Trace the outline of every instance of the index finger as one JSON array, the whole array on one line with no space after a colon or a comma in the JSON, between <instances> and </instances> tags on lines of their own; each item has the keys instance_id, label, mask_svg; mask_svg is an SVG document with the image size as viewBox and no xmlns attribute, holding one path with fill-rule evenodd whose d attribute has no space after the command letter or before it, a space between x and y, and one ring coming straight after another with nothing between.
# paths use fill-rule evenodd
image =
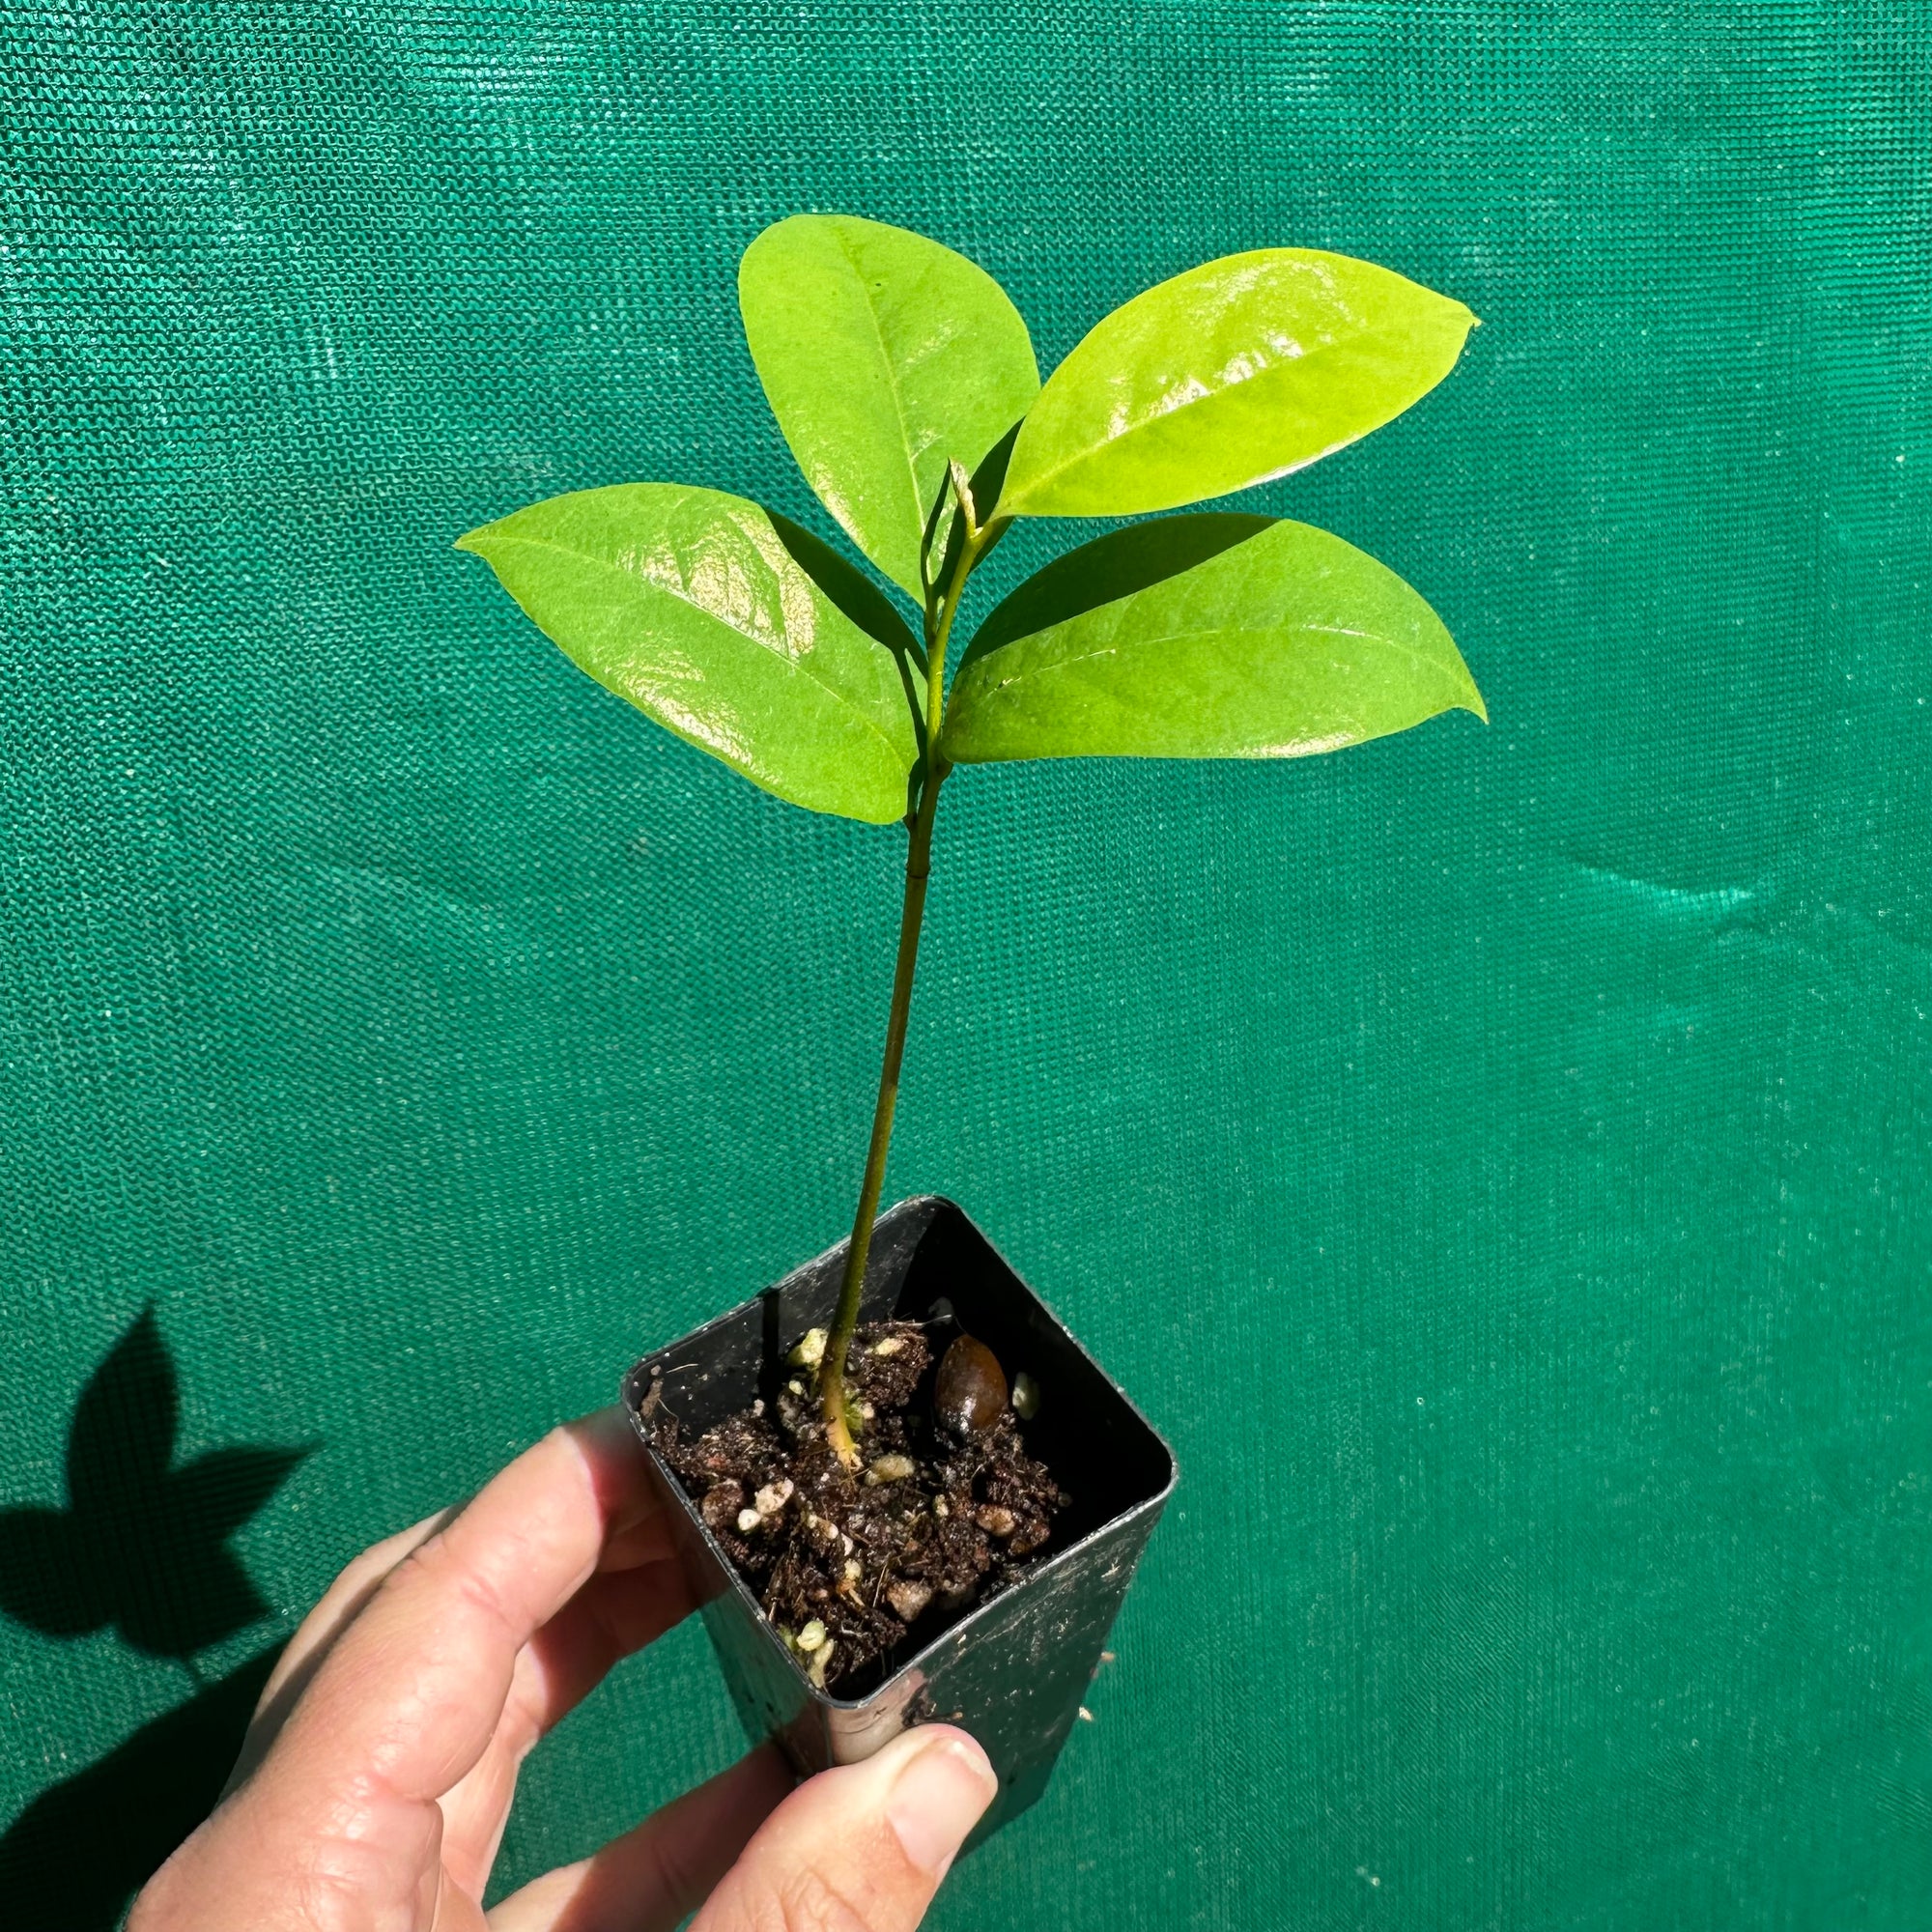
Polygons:
<instances>
[{"instance_id":1,"label":"index finger","mask_svg":"<svg viewBox=\"0 0 1932 1932\"><path fill-rule=\"evenodd\" d=\"M409 1802L440 1797L475 1764L489 1744L510 1690L520 1651L590 1579L613 1539L634 1547L660 1511L642 1454L622 1412L612 1408L557 1429L501 1471L445 1526L408 1554L337 1638L270 1749L264 1776L298 1767L303 1784L319 1792L372 1791Z\"/></svg>"}]
</instances>

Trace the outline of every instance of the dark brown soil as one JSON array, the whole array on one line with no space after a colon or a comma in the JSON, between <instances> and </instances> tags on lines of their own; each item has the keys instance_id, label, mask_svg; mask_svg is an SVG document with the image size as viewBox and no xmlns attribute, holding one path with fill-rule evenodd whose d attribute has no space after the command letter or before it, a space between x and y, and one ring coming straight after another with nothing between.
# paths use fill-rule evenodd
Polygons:
<instances>
[{"instance_id":1,"label":"dark brown soil","mask_svg":"<svg viewBox=\"0 0 1932 1932\"><path fill-rule=\"evenodd\" d=\"M935 1411L933 1348L920 1324L896 1322L860 1328L849 1352L848 1386L865 1421L859 1443L867 1467L847 1472L824 1439L814 1370L793 1366L773 1404L758 1402L688 1441L669 1413L658 1411L655 1438L711 1528L815 1682L838 1691L901 1647L916 1648L1027 1567L1049 1543L1053 1516L1070 1500L1022 1443L1022 1425L1001 1389L991 1425L975 1430L963 1416L947 1427Z\"/></svg>"}]
</instances>

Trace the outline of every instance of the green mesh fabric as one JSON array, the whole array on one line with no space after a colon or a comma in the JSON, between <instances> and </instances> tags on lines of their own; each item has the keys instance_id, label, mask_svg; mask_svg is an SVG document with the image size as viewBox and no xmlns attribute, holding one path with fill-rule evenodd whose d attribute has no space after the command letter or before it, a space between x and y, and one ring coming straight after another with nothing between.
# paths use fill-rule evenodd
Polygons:
<instances>
[{"instance_id":1,"label":"green mesh fabric","mask_svg":"<svg viewBox=\"0 0 1932 1932\"><path fill-rule=\"evenodd\" d=\"M266 1653L354 1548L456 1497L555 1418L610 1398L623 1366L837 1237L855 1190L890 974L900 835L807 815L753 790L580 677L450 539L562 489L660 476L753 494L829 534L764 410L734 316L734 261L761 224L801 207L851 210L934 233L1002 278L1050 366L1113 303L1208 256L1275 242L1366 255L1467 301L1485 321L1451 381L1374 439L1258 497L1385 557L1442 611L1492 707L1331 758L1252 767L1083 763L964 771L947 792L891 1187L961 1199L1174 1440L1184 1473L1049 1796L949 1881L939 1927L1919 1931L1932 1894L1932 703L1931 16L1897 0L1270 0L863 5L0 1L0 1293L10 1365L0 1382L0 1918L93 1929L230 1744ZM505 1877L579 1853L739 1748L701 1634L689 1628L618 1675L531 1763ZM1079 532L1025 527L998 556L992 595Z\"/></svg>"}]
</instances>

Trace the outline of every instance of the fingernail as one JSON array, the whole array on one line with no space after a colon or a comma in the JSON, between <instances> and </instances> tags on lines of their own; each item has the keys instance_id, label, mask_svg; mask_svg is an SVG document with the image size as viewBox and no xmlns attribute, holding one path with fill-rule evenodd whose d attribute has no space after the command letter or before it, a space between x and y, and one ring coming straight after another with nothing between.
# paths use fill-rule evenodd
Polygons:
<instances>
[{"instance_id":1,"label":"fingernail","mask_svg":"<svg viewBox=\"0 0 1932 1932\"><path fill-rule=\"evenodd\" d=\"M997 1780L980 1747L959 1734L937 1737L918 1751L898 1774L888 1802L888 1818L910 1861L922 1870L936 1877L942 1875L997 1792Z\"/></svg>"}]
</instances>

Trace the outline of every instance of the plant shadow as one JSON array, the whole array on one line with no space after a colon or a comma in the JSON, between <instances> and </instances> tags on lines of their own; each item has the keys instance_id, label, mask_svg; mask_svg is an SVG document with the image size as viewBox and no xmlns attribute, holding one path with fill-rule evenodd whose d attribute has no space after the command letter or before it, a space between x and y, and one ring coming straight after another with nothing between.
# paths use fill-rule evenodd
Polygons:
<instances>
[{"instance_id":1,"label":"plant shadow","mask_svg":"<svg viewBox=\"0 0 1932 1932\"><path fill-rule=\"evenodd\" d=\"M908 816L914 809L925 748L924 702L925 653L895 606L880 587L817 535L769 507L765 511L786 551L835 608L888 652L894 661L921 752L908 781Z\"/></svg>"},{"instance_id":2,"label":"plant shadow","mask_svg":"<svg viewBox=\"0 0 1932 1932\"><path fill-rule=\"evenodd\" d=\"M1267 516L1229 512L1201 512L1142 522L1110 532L1054 559L1006 597L986 617L960 660L960 668L1012 641L1174 578L1254 537L1279 521Z\"/></svg>"},{"instance_id":3,"label":"plant shadow","mask_svg":"<svg viewBox=\"0 0 1932 1932\"><path fill-rule=\"evenodd\" d=\"M213 1808L234 1763L252 1710L281 1647L273 1644L167 1714L148 1723L93 1766L39 1794L0 1837L0 1897L7 1901L8 1921L43 1932L113 1932L136 1891Z\"/></svg>"},{"instance_id":4,"label":"plant shadow","mask_svg":"<svg viewBox=\"0 0 1932 1932\"><path fill-rule=\"evenodd\" d=\"M214 1682L204 1682L195 1656L264 1619L271 1611L227 1541L266 1505L309 1449L242 1445L219 1449L176 1466L180 1381L152 1307L112 1347L76 1400L67 1435L64 1505L23 1504L0 1510L0 1613L46 1636L67 1639L111 1628L130 1650L182 1664L197 1688L186 1702L142 1727L95 1765L39 1794L0 1837L0 1890L12 1923L109 1932L134 1891L212 1806L234 1761L251 1710L280 1645L271 1645Z\"/></svg>"}]
</instances>

